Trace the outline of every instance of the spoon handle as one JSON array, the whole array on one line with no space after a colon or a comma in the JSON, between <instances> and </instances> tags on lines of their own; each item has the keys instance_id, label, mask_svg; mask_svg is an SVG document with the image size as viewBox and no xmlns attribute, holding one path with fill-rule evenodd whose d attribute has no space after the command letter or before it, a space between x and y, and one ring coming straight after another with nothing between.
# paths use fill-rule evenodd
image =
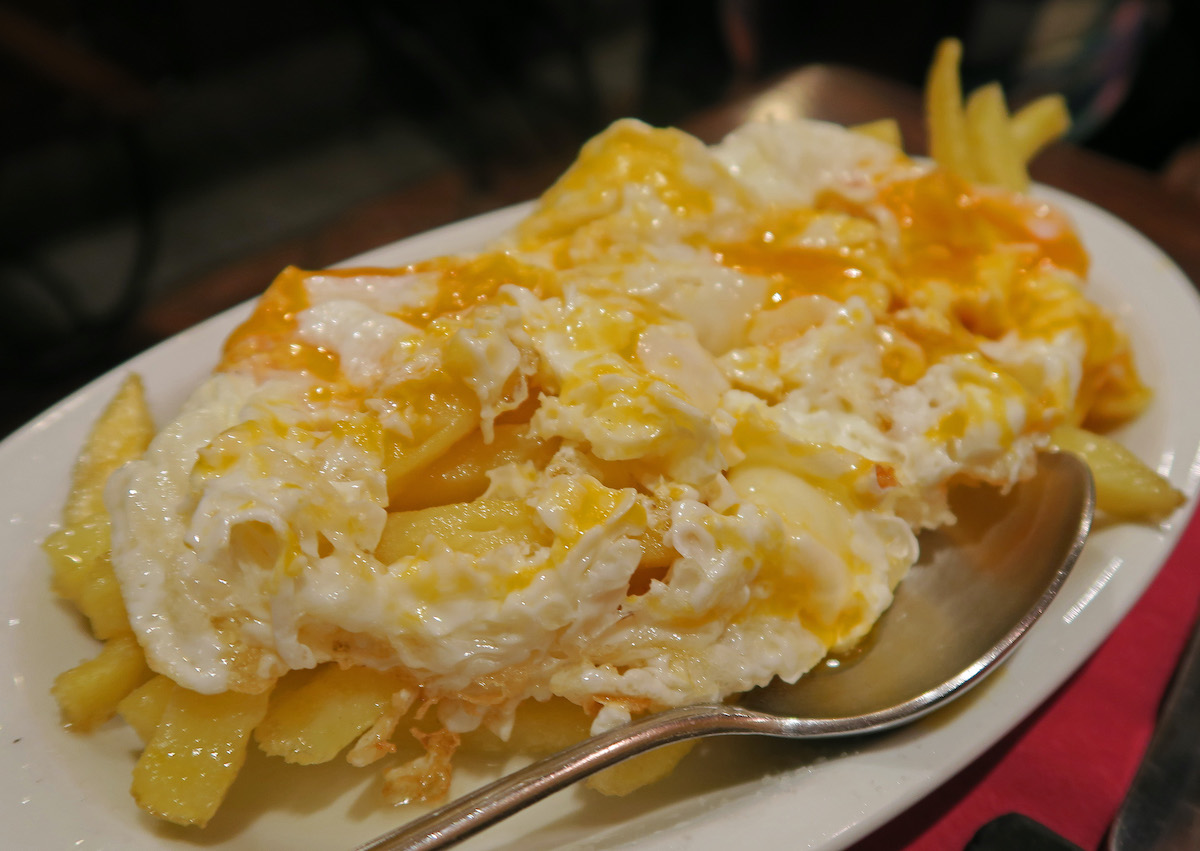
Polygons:
<instances>
[{"instance_id":1,"label":"spoon handle","mask_svg":"<svg viewBox=\"0 0 1200 851\"><path fill-rule=\"evenodd\" d=\"M418 819L358 847L355 851L428 851L449 846L581 779L623 760L660 746L687 739L724 734L797 735L796 719L785 720L729 705L707 704L664 711L586 740L510 774Z\"/></svg>"}]
</instances>

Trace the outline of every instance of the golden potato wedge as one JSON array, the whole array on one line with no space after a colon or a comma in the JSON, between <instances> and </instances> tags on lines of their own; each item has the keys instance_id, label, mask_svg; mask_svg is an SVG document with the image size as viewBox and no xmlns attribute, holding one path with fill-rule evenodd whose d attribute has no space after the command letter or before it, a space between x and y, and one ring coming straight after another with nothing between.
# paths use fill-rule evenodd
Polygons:
<instances>
[{"instance_id":1,"label":"golden potato wedge","mask_svg":"<svg viewBox=\"0 0 1200 851\"><path fill-rule=\"evenodd\" d=\"M59 675L53 684L52 692L62 711L65 722L73 728L82 731L90 730L112 717L120 701L152 676L142 650L132 634L127 633L109 639L97 656Z\"/></svg>"},{"instance_id":2,"label":"golden potato wedge","mask_svg":"<svg viewBox=\"0 0 1200 851\"><path fill-rule=\"evenodd\" d=\"M903 149L903 140L899 124L895 119L886 118L856 125L849 128L854 132L879 140L899 149Z\"/></svg>"},{"instance_id":3,"label":"golden potato wedge","mask_svg":"<svg viewBox=\"0 0 1200 851\"><path fill-rule=\"evenodd\" d=\"M624 796L644 786L662 779L674 771L677 765L695 747L696 741L683 741L658 748L613 766L594 775L585 782L588 787L603 794L613 796Z\"/></svg>"},{"instance_id":4,"label":"golden potato wedge","mask_svg":"<svg viewBox=\"0 0 1200 851\"><path fill-rule=\"evenodd\" d=\"M340 668L337 664L326 664L300 686L273 697L266 715L255 731L255 739L266 754L282 757L288 763L311 764L327 762L352 743L382 715L390 705L392 695L403 687L405 681L396 673L361 667Z\"/></svg>"},{"instance_id":5,"label":"golden potato wedge","mask_svg":"<svg viewBox=\"0 0 1200 851\"><path fill-rule=\"evenodd\" d=\"M1003 92L998 83L991 83L974 91L968 99L965 110L967 132L976 178L983 183L1016 191L1024 191L1028 186L1028 176L1012 135L1009 116Z\"/></svg>"},{"instance_id":6,"label":"golden potato wedge","mask_svg":"<svg viewBox=\"0 0 1200 851\"><path fill-rule=\"evenodd\" d=\"M938 45L925 87L925 107L930 155L943 168L968 180L975 179L970 153L959 72L962 50L961 42L956 39L945 39Z\"/></svg>"},{"instance_id":7,"label":"golden potato wedge","mask_svg":"<svg viewBox=\"0 0 1200 851\"><path fill-rule=\"evenodd\" d=\"M176 686L168 677L158 675L147 681L124 697L117 705L116 709L124 721L132 727L145 744L149 743L155 732Z\"/></svg>"},{"instance_id":8,"label":"golden potato wedge","mask_svg":"<svg viewBox=\"0 0 1200 851\"><path fill-rule=\"evenodd\" d=\"M1185 502L1185 496L1161 476L1147 466L1130 450L1113 439L1073 426L1063 425L1055 429L1051 436L1052 445L1057 449L1071 452L1081 457L1091 469L1095 482L1097 509L1123 519L1157 523Z\"/></svg>"},{"instance_id":9,"label":"golden potato wedge","mask_svg":"<svg viewBox=\"0 0 1200 851\"><path fill-rule=\"evenodd\" d=\"M130 625L123 597L108 554L106 553L94 561L83 577L85 581L81 588L77 604L79 610L88 618L93 636L103 640L132 630Z\"/></svg>"},{"instance_id":10,"label":"golden potato wedge","mask_svg":"<svg viewBox=\"0 0 1200 851\"><path fill-rule=\"evenodd\" d=\"M416 415L411 424L413 433L404 435L388 432L385 437L385 469L388 485L389 499L400 497L404 478L426 467L445 454L450 447L473 431L479 424L479 401L467 388L444 382L431 381L427 386L406 388L405 398L394 400L401 407L415 409Z\"/></svg>"},{"instance_id":11,"label":"golden potato wedge","mask_svg":"<svg viewBox=\"0 0 1200 851\"><path fill-rule=\"evenodd\" d=\"M487 473L499 466L520 461L531 461L542 466L549 461L557 447L558 441L545 442L529 438L527 424L495 425L492 442L485 442L482 431L475 431L460 440L429 466L401 479L390 488L391 497L389 511L414 510L431 506L468 502L482 495L490 483Z\"/></svg>"},{"instance_id":12,"label":"golden potato wedge","mask_svg":"<svg viewBox=\"0 0 1200 851\"><path fill-rule=\"evenodd\" d=\"M1024 106L1013 115L1011 122L1011 133L1018 155L1023 162L1028 162L1046 145L1064 135L1070 127L1071 119L1065 100L1060 94L1042 96Z\"/></svg>"},{"instance_id":13,"label":"golden potato wedge","mask_svg":"<svg viewBox=\"0 0 1200 851\"><path fill-rule=\"evenodd\" d=\"M153 735L134 768L131 791L140 808L155 816L180 825L205 825L216 811L244 762L250 733L267 712L268 693L251 695L234 692L206 695L175 686Z\"/></svg>"},{"instance_id":14,"label":"golden potato wedge","mask_svg":"<svg viewBox=\"0 0 1200 851\"><path fill-rule=\"evenodd\" d=\"M534 511L523 502L516 500L481 499L469 502L410 511L389 513L375 556L383 563L391 563L406 555L416 554L430 537L444 542L454 550L481 555L506 544L515 542L528 544L545 543L549 533L541 526Z\"/></svg>"},{"instance_id":15,"label":"golden potato wedge","mask_svg":"<svg viewBox=\"0 0 1200 851\"><path fill-rule=\"evenodd\" d=\"M514 722L507 741L501 739L489 730L482 728L462 736L463 750L492 754L518 753L539 756L556 752L588 737L592 721L581 707L561 697L553 697L545 701L529 699L518 705Z\"/></svg>"},{"instance_id":16,"label":"golden potato wedge","mask_svg":"<svg viewBox=\"0 0 1200 851\"><path fill-rule=\"evenodd\" d=\"M54 591L62 598L77 606L91 580L91 570L97 559L108 554L110 547L110 524L106 514L101 513L61 528L47 536L42 545L51 567L51 584Z\"/></svg>"},{"instance_id":17,"label":"golden potato wedge","mask_svg":"<svg viewBox=\"0 0 1200 851\"><path fill-rule=\"evenodd\" d=\"M109 475L127 461L143 453L154 433L153 423L145 399L143 386L139 376L132 374L125 379L112 400L96 422L74 467L71 492L64 509L64 520L67 525L77 524L104 512L103 491Z\"/></svg>"},{"instance_id":18,"label":"golden potato wedge","mask_svg":"<svg viewBox=\"0 0 1200 851\"><path fill-rule=\"evenodd\" d=\"M71 489L63 510L63 527L47 537L42 546L52 568L52 588L64 599L74 604L88 619L94 635L102 639L111 638L129 630L128 617L107 555L110 545L110 524L103 502L103 492L108 478L115 469L144 452L153 434L153 425L139 376L129 375L93 427L73 469Z\"/></svg>"}]
</instances>

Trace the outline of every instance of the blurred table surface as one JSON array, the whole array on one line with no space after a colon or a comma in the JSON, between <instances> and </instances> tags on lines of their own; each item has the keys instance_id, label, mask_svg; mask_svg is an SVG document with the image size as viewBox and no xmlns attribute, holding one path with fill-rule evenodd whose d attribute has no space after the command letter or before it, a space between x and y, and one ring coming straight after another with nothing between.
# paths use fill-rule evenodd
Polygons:
<instances>
[{"instance_id":1,"label":"blurred table surface","mask_svg":"<svg viewBox=\"0 0 1200 851\"><path fill-rule=\"evenodd\" d=\"M1152 729L1159 700L1188 633L1200 594L1200 572L1190 568L1200 550L1200 532L1193 523L1178 549L1144 597L1097 654L1050 701L980 759L925 800L856 846L855 851L961 848L985 821L1009 811L1020 811L1041 820L1084 848L1097 848L1133 774ZM289 262L314 269L373 247L473 214L537 195L567 163L566 159L498 173L486 192L475 190L460 172L449 171L351 211L329 226L213 273L145 312L135 334L144 343L161 339L261 291L277 271ZM768 116L804 115L849 124L890 116L898 118L909 151L925 150L919 93L907 87L849 69L810 65L766 83L737 92L682 125L709 142L746 120ZM1200 280L1200 203L1167 191L1154 175L1061 142L1043 153L1032 168L1034 178L1100 205L1142 232L1169 254L1193 280Z\"/></svg>"}]
</instances>

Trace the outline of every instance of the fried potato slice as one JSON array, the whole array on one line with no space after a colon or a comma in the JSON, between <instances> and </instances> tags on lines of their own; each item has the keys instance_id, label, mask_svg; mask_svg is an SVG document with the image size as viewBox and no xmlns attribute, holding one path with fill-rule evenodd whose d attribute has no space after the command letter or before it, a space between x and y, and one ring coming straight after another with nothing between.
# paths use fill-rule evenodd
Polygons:
<instances>
[{"instance_id":1,"label":"fried potato slice","mask_svg":"<svg viewBox=\"0 0 1200 851\"><path fill-rule=\"evenodd\" d=\"M361 667L342 668L335 664L325 664L300 686L274 695L266 715L255 731L255 740L264 752L296 764L313 764L327 762L352 743L381 716L390 705L393 694L403 688L405 681L397 673Z\"/></svg>"},{"instance_id":2,"label":"fried potato slice","mask_svg":"<svg viewBox=\"0 0 1200 851\"><path fill-rule=\"evenodd\" d=\"M1073 426L1061 425L1052 432L1051 443L1057 449L1071 452L1081 457L1091 469L1095 483L1097 509L1126 520L1157 522L1165 518L1185 501L1185 496L1160 475L1150 468L1131 451L1113 439Z\"/></svg>"},{"instance_id":3,"label":"fried potato slice","mask_svg":"<svg viewBox=\"0 0 1200 851\"><path fill-rule=\"evenodd\" d=\"M933 159L945 169L969 180L975 179L970 156L959 71L962 52L961 42L956 39L945 39L937 47L934 60L928 75L925 90L925 107L930 153Z\"/></svg>"},{"instance_id":4,"label":"fried potato slice","mask_svg":"<svg viewBox=\"0 0 1200 851\"><path fill-rule=\"evenodd\" d=\"M581 707L561 697L552 697L544 701L529 699L519 705L506 741L487 729L481 728L462 736L462 750L489 754L502 754L519 753L537 757L558 751L588 737L592 721Z\"/></svg>"},{"instance_id":5,"label":"fried potato slice","mask_svg":"<svg viewBox=\"0 0 1200 851\"><path fill-rule=\"evenodd\" d=\"M480 499L471 502L440 506L411 511L389 513L382 536L374 555L385 564L392 563L404 556L418 553L430 537L443 542L453 550L482 555L508 543L534 544L544 542L548 532L541 527L533 510L520 500Z\"/></svg>"},{"instance_id":6,"label":"fried potato slice","mask_svg":"<svg viewBox=\"0 0 1200 851\"><path fill-rule=\"evenodd\" d=\"M962 46L957 39L945 39L938 46L925 88L926 122L931 156L941 168L967 180L1020 192L1029 189L1027 163L1043 147L1066 132L1071 120L1064 101L1060 96L1048 96L1032 102L1014 116L1009 113L1002 88L998 83L987 84L972 92L964 107L960 78Z\"/></svg>"},{"instance_id":7,"label":"fried potato slice","mask_svg":"<svg viewBox=\"0 0 1200 851\"><path fill-rule=\"evenodd\" d=\"M492 441L486 442L481 431L475 431L460 440L429 466L399 480L390 490L392 494L389 506L390 511L414 510L431 506L465 502L476 499L485 492L490 483L487 473L500 466L527 460L544 467L558 446L558 441L542 441L530 438L528 424L501 424L494 427Z\"/></svg>"},{"instance_id":8,"label":"fried potato slice","mask_svg":"<svg viewBox=\"0 0 1200 851\"><path fill-rule=\"evenodd\" d=\"M71 490L63 510L63 527L48 536L42 545L52 569L52 587L59 596L72 603L88 618L93 635L106 640L129 630L129 622L116 580L107 556L110 545L110 524L103 502L103 491L108 478L115 469L144 452L153 434L153 426L140 377L129 375L93 427L74 467Z\"/></svg>"},{"instance_id":9,"label":"fried potato slice","mask_svg":"<svg viewBox=\"0 0 1200 851\"><path fill-rule=\"evenodd\" d=\"M74 467L71 492L64 509L64 522L69 525L77 524L104 512L103 491L109 475L127 461L143 453L154 433L154 426L145 399L143 384L138 374L131 374L126 378L109 404L96 422Z\"/></svg>"},{"instance_id":10,"label":"fried potato slice","mask_svg":"<svg viewBox=\"0 0 1200 851\"><path fill-rule=\"evenodd\" d=\"M693 740L673 743L639 755L595 774L586 781L587 787L609 796L625 796L636 790L666 777L674 771L678 764L692 749L697 743Z\"/></svg>"},{"instance_id":11,"label":"fried potato slice","mask_svg":"<svg viewBox=\"0 0 1200 851\"><path fill-rule=\"evenodd\" d=\"M121 590L110 560L109 554L105 552L86 569L79 572L80 585L76 604L80 612L88 619L93 635L103 640L132 631Z\"/></svg>"},{"instance_id":12,"label":"fried potato slice","mask_svg":"<svg viewBox=\"0 0 1200 851\"><path fill-rule=\"evenodd\" d=\"M965 110L967 133L976 175L981 182L1019 192L1028 188L1029 180L1010 128L1010 119L1002 89L998 83L990 83L975 90L968 99Z\"/></svg>"},{"instance_id":13,"label":"fried potato slice","mask_svg":"<svg viewBox=\"0 0 1200 851\"><path fill-rule=\"evenodd\" d=\"M117 705L116 709L126 723L134 729L144 744L148 744L155 732L176 686L174 682L167 677L158 675L147 681L124 697Z\"/></svg>"},{"instance_id":14,"label":"fried potato slice","mask_svg":"<svg viewBox=\"0 0 1200 851\"><path fill-rule=\"evenodd\" d=\"M1065 99L1060 95L1054 94L1041 97L1024 106L1013 115L1010 125L1013 143L1021 160L1027 163L1047 144L1063 136L1069 128L1071 122Z\"/></svg>"},{"instance_id":15,"label":"fried potato slice","mask_svg":"<svg viewBox=\"0 0 1200 851\"><path fill-rule=\"evenodd\" d=\"M234 692L206 695L175 686L153 735L134 768L131 792L140 807L148 813L176 824L204 826L216 811L244 762L250 733L267 712L268 693L252 695Z\"/></svg>"},{"instance_id":16,"label":"fried potato slice","mask_svg":"<svg viewBox=\"0 0 1200 851\"><path fill-rule=\"evenodd\" d=\"M903 139L899 124L894 118L885 118L856 125L848 128L854 132L873 138L891 145L899 149L903 149Z\"/></svg>"},{"instance_id":17,"label":"fried potato slice","mask_svg":"<svg viewBox=\"0 0 1200 851\"><path fill-rule=\"evenodd\" d=\"M89 731L113 716L121 699L152 677L141 648L130 632L109 639L97 656L59 675L52 686L52 693L59 705L66 723L76 730Z\"/></svg>"},{"instance_id":18,"label":"fried potato slice","mask_svg":"<svg viewBox=\"0 0 1200 851\"><path fill-rule=\"evenodd\" d=\"M392 400L400 407L415 409L417 413L411 422L411 434L402 435L390 432L386 436L385 472L388 484L389 500L402 496L404 478L428 466L441 457L456 443L475 430L479 423L479 399L465 387L443 381L432 381L407 387L404 398Z\"/></svg>"},{"instance_id":19,"label":"fried potato slice","mask_svg":"<svg viewBox=\"0 0 1200 851\"><path fill-rule=\"evenodd\" d=\"M41 545L51 566L51 586L58 596L78 606L78 602L90 580L90 569L94 562L110 550L110 527L107 515L99 514L73 524L65 525L47 536Z\"/></svg>"}]
</instances>

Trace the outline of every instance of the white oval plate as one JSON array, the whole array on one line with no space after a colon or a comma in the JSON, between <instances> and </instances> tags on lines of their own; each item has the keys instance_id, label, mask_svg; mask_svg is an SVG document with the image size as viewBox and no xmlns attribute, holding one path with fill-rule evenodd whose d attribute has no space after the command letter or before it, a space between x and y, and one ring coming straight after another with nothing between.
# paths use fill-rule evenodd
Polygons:
<instances>
[{"instance_id":1,"label":"white oval plate","mask_svg":"<svg viewBox=\"0 0 1200 851\"><path fill-rule=\"evenodd\" d=\"M1043 188L1040 193L1072 214L1093 257L1093 296L1121 316L1131 332L1143 373L1157 390L1156 400L1145 415L1118 436L1190 496L1188 505L1161 527L1119 526L1096 530L1061 595L1006 667L960 702L908 728L855 743L817 745L744 739L706 741L670 780L621 800L569 789L488 831L464 846L528 851L563 848L720 849L744 846L843 849L933 790L1006 734L1068 678L1128 611L1167 557L1193 510L1200 471L1200 409L1191 372L1200 360L1200 301L1182 273L1146 239L1103 211L1070 196ZM177 829L141 815L128 795L129 775L139 747L135 735L116 720L87 737L63 731L49 689L55 675L96 652L79 619L51 595L39 543L57 521L73 460L92 422L128 371L142 373L158 420L166 420L215 364L223 338L251 309L244 304L170 339L71 396L0 444L0 553L5 554L0 589L0 813L7 846L29 849L154 849L193 846L233 849L352 848L400 822L406 814L378 807L374 771L353 769L341 762L299 769L253 754L220 813L205 831ZM372 251L346 264L396 265L434 255L473 249L520 217L526 208L517 206Z\"/></svg>"}]
</instances>

